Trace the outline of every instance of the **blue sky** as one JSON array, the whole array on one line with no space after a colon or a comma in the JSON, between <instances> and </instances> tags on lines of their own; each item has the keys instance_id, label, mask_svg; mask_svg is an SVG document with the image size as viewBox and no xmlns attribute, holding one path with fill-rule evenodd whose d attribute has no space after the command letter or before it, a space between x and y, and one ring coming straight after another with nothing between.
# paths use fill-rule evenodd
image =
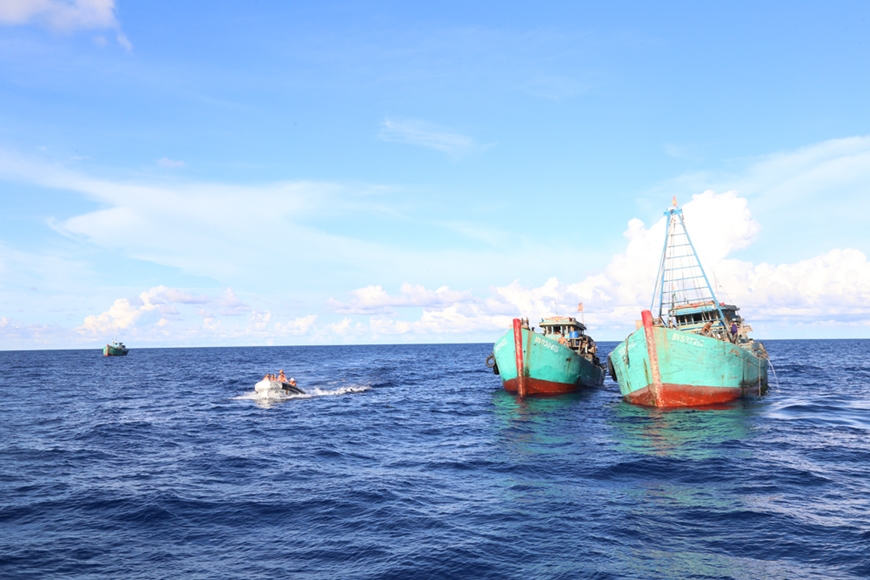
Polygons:
<instances>
[{"instance_id":1,"label":"blue sky","mask_svg":"<svg viewBox=\"0 0 870 580\"><path fill-rule=\"evenodd\" d=\"M869 336L870 238L870 88L867 3L666 3L437 3L208 3L0 0L0 349L97 347L116 334L134 346L476 341L494 340L513 317L567 313L583 300L591 332L599 339L621 340L649 303L663 210L676 194L708 265L761 338Z\"/></svg>"}]
</instances>

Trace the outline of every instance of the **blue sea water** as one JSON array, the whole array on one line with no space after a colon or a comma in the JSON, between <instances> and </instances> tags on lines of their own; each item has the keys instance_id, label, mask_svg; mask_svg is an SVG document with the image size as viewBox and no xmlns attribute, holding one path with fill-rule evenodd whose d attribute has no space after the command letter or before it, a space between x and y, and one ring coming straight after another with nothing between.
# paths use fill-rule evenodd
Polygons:
<instances>
[{"instance_id":1,"label":"blue sea water","mask_svg":"<svg viewBox=\"0 0 870 580\"><path fill-rule=\"evenodd\" d=\"M505 392L483 362L492 345L446 345L175 349L133 349L126 358L103 358L98 351L0 352L0 578L841 578L870 576L870 341L768 341L779 382L767 396L708 410L656 410L624 404L610 379L603 387L559 398L519 400ZM289 371L312 396L263 401L252 390L264 372Z\"/></svg>"}]
</instances>

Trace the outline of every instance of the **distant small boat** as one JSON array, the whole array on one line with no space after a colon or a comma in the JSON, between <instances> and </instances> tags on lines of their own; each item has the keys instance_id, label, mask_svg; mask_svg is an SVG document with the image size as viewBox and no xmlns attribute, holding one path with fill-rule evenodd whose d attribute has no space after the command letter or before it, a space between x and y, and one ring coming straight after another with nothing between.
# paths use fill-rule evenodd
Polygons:
<instances>
[{"instance_id":1,"label":"distant small boat","mask_svg":"<svg viewBox=\"0 0 870 580\"><path fill-rule=\"evenodd\" d=\"M746 395L759 395L766 392L768 384L768 356L763 345L749 337L750 327L738 313L739 307L718 301L704 271L684 224L682 212L674 199L674 205L664 213L668 218L665 246L660 265L651 309L642 311L638 329L612 350L608 360L611 375L618 383L625 401L642 405L660 407L700 406L727 402Z\"/></svg>"},{"instance_id":2,"label":"distant small boat","mask_svg":"<svg viewBox=\"0 0 870 580\"><path fill-rule=\"evenodd\" d=\"M121 342L115 340L111 344L107 344L103 350L103 356L126 356L129 351L125 345Z\"/></svg>"},{"instance_id":3,"label":"distant small boat","mask_svg":"<svg viewBox=\"0 0 870 580\"><path fill-rule=\"evenodd\" d=\"M505 390L522 396L535 395L559 395L577 391L580 387L602 386L606 372L597 355L597 347L593 339L586 334L586 326L572 317L555 317L544 318L540 323L541 332L536 332L529 327L527 320L513 319L513 329L497 340L487 364L495 373L500 375Z\"/></svg>"},{"instance_id":4,"label":"distant small boat","mask_svg":"<svg viewBox=\"0 0 870 580\"><path fill-rule=\"evenodd\" d=\"M274 396L300 394L306 394L303 390L297 386L277 381L272 381L264 379L259 382L255 385L255 391L262 396Z\"/></svg>"}]
</instances>

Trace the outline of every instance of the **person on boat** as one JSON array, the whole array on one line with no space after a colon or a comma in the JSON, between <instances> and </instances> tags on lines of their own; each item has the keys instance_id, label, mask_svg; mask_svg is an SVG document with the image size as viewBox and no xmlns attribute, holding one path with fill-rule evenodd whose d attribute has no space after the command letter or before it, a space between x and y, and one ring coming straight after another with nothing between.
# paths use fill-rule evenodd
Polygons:
<instances>
[{"instance_id":1,"label":"person on boat","mask_svg":"<svg viewBox=\"0 0 870 580\"><path fill-rule=\"evenodd\" d=\"M701 331L702 336L711 336L712 332L711 333L712 325L712 321L708 321L704 326Z\"/></svg>"},{"instance_id":2,"label":"person on boat","mask_svg":"<svg viewBox=\"0 0 870 580\"><path fill-rule=\"evenodd\" d=\"M738 330L738 325L736 321L732 321L731 327L730 330L732 337L732 342L736 343L737 342Z\"/></svg>"},{"instance_id":3,"label":"person on boat","mask_svg":"<svg viewBox=\"0 0 870 580\"><path fill-rule=\"evenodd\" d=\"M291 394L291 392L299 392L295 390L296 384L295 379L291 377L288 381L282 381L283 386L285 394Z\"/></svg>"},{"instance_id":4,"label":"person on boat","mask_svg":"<svg viewBox=\"0 0 870 580\"><path fill-rule=\"evenodd\" d=\"M558 343L564 345L567 343L567 339L564 337L560 331L556 332Z\"/></svg>"},{"instance_id":5,"label":"person on boat","mask_svg":"<svg viewBox=\"0 0 870 580\"><path fill-rule=\"evenodd\" d=\"M264 381L270 381L271 379L271 375L269 374L265 374L263 378Z\"/></svg>"},{"instance_id":6,"label":"person on boat","mask_svg":"<svg viewBox=\"0 0 870 580\"><path fill-rule=\"evenodd\" d=\"M286 383L287 379L284 371L283 370L279 370L279 374L278 375L277 380L282 383Z\"/></svg>"}]
</instances>

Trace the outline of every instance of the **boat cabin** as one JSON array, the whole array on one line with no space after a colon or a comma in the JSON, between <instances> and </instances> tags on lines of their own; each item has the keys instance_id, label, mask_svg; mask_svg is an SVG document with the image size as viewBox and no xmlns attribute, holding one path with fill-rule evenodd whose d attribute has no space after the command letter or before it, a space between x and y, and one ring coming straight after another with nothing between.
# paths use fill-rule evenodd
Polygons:
<instances>
[{"instance_id":1,"label":"boat cabin","mask_svg":"<svg viewBox=\"0 0 870 580\"><path fill-rule=\"evenodd\" d=\"M685 304L673 306L669 311L669 325L690 332L700 332L707 323L712 323L712 332L725 331L733 321L742 326L742 319L737 312L739 308L734 305L719 303L718 308L715 302L709 301L701 303ZM724 317L724 321L720 321L720 310Z\"/></svg>"},{"instance_id":2,"label":"boat cabin","mask_svg":"<svg viewBox=\"0 0 870 580\"><path fill-rule=\"evenodd\" d=\"M582 355L588 355L587 358L593 357L597 350L594 342L589 336L585 334L586 326L572 317L561 317L557 316L542 319L539 325L544 335L554 340L565 339L563 344Z\"/></svg>"},{"instance_id":3,"label":"boat cabin","mask_svg":"<svg viewBox=\"0 0 870 580\"><path fill-rule=\"evenodd\" d=\"M550 317L542 319L539 325L543 333L547 336L559 334L567 338L578 338L584 334L586 329L585 325L572 317Z\"/></svg>"}]
</instances>

